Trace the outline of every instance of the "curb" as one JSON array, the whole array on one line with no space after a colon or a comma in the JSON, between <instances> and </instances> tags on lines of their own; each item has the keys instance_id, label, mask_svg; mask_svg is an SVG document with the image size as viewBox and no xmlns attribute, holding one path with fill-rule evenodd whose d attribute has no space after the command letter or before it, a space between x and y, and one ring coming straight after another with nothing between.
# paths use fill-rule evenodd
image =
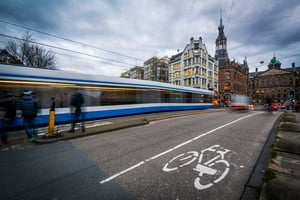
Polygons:
<instances>
[{"instance_id":1,"label":"curb","mask_svg":"<svg viewBox=\"0 0 300 200\"><path fill-rule=\"evenodd\" d=\"M255 163L255 165L245 187L240 199L243 200L258 199L261 193L260 194L260 189L264 183L263 179L265 172L264 172L268 165L270 154L270 149L272 145L276 138L278 126L279 126L282 115L276 121L273 126L262 149Z\"/></svg>"},{"instance_id":2,"label":"curb","mask_svg":"<svg viewBox=\"0 0 300 200\"><path fill-rule=\"evenodd\" d=\"M81 133L82 132L74 133L68 133L68 135L62 137L44 138L46 139L40 138L35 140L35 143L42 144L52 143L56 142L61 141L83 137L94 135L106 132L117 130L125 128L133 127L143 125L145 125L149 123L150 122L144 119L139 119L141 120L135 120L123 122L115 124L103 125L105 126L90 128L85 131L87 132Z\"/></svg>"}]
</instances>

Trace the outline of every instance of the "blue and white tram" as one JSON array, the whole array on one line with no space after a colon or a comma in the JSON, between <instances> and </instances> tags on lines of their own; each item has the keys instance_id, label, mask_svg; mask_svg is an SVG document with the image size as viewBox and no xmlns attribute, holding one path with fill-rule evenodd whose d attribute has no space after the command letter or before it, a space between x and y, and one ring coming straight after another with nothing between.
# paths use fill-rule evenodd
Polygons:
<instances>
[{"instance_id":1,"label":"blue and white tram","mask_svg":"<svg viewBox=\"0 0 300 200\"><path fill-rule=\"evenodd\" d=\"M12 93L20 98L24 90L30 90L34 92L37 100L41 109L38 116L37 122L39 125L48 123L49 117L49 110L51 102L51 97L54 97L56 102L56 114L55 119L56 123L63 123L70 122L71 118L70 100L73 93L77 90L81 90L85 100L84 109L86 120L98 119L102 118L143 113L165 111L213 108L212 97L212 91L187 87L178 86L165 83L105 76L99 75L92 75L82 74L58 70L52 70L33 68L11 65L6 65L0 64L0 99L5 99L8 93ZM15 123L16 126L22 126L22 118L19 114Z\"/></svg>"}]
</instances>

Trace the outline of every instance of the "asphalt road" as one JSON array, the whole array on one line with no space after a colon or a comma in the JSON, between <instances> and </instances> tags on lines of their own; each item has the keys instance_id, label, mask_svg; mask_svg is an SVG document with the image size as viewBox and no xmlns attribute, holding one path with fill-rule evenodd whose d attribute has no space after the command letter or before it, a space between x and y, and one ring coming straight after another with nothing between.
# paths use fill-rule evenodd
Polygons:
<instances>
[{"instance_id":1,"label":"asphalt road","mask_svg":"<svg viewBox=\"0 0 300 200\"><path fill-rule=\"evenodd\" d=\"M144 126L135 127L67 141L15 150L0 152L0 163L1 178L0 183L1 199L142 199L240 199L260 153L276 120L279 116L279 113L270 114L258 111L244 113L216 112L157 121Z\"/></svg>"}]
</instances>

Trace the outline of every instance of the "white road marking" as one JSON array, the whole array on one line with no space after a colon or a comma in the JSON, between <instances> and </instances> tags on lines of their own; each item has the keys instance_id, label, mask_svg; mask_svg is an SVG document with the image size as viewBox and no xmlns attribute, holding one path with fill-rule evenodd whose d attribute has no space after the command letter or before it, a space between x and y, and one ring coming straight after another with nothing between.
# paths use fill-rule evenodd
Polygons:
<instances>
[{"instance_id":1,"label":"white road marking","mask_svg":"<svg viewBox=\"0 0 300 200\"><path fill-rule=\"evenodd\" d=\"M233 121L218 127L207 132L199 135L174 147L163 152L138 163L124 170L109 177L101 181L100 180L100 184L103 184L108 182L116 178L121 175L126 173L150 161L162 156L179 148L194 141L199 139L200 138L210 134L216 131L225 127L233 124L244 119L248 118L261 113L262 112L256 112L256 113L245 116Z\"/></svg>"},{"instance_id":2,"label":"white road marking","mask_svg":"<svg viewBox=\"0 0 300 200\"><path fill-rule=\"evenodd\" d=\"M129 171L133 170L135 168L140 167L138 166L142 165L146 163L143 161L141 161L141 162L135 165L130 167L125 170L124 170L121 172L109 177L109 178L106 179L101 181L100 184L102 184L106 182L108 182L113 179L123 174L128 172Z\"/></svg>"}]
</instances>

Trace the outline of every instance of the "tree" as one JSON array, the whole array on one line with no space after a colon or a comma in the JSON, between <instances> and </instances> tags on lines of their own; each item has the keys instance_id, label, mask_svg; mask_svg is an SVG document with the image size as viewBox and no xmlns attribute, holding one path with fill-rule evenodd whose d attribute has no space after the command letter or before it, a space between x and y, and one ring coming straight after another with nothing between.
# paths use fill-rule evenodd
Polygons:
<instances>
[{"instance_id":1,"label":"tree","mask_svg":"<svg viewBox=\"0 0 300 200\"><path fill-rule=\"evenodd\" d=\"M32 35L28 32L26 32L21 40L13 40L9 41L6 47L6 50L13 56L19 59L23 65L31 67L50 69L54 69L56 68L55 61L55 55L52 51L48 50L46 50L40 46L34 43L32 39Z\"/></svg>"}]
</instances>

